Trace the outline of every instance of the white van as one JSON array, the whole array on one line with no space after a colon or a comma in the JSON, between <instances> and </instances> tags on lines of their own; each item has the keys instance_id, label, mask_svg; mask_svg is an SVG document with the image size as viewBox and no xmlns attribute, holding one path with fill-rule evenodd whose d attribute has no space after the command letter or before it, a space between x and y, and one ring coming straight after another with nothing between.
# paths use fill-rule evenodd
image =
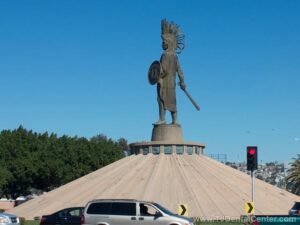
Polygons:
<instances>
[{"instance_id":1,"label":"white van","mask_svg":"<svg viewBox=\"0 0 300 225\"><path fill-rule=\"evenodd\" d=\"M81 224L84 225L194 225L191 219L182 216L176 215L171 212L160 205L156 203L152 202L140 201L136 200L114 199L101 199L88 202L84 209L81 219Z\"/></svg>"}]
</instances>

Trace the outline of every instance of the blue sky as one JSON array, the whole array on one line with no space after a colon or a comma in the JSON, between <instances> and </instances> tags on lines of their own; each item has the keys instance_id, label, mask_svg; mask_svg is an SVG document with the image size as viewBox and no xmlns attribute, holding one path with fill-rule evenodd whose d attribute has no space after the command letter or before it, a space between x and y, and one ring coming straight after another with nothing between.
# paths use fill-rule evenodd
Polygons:
<instances>
[{"instance_id":1,"label":"blue sky","mask_svg":"<svg viewBox=\"0 0 300 225\"><path fill-rule=\"evenodd\" d=\"M152 61L159 59L161 54L160 22L163 17L178 23L186 35L186 47L178 57L184 72L187 89L201 107L201 112L196 111L182 91L177 88L177 97L178 119L182 127L185 140L206 143L206 153L226 153L229 160L236 161L244 161L247 145L257 145L259 149L259 161L265 162L274 160L286 162L300 152L300 106L299 102L300 72L300 1L291 0L287 1L236 0L220 1L92 1L0 1L0 99L1 103L0 118L0 129L15 129L20 125L38 132L48 132L89 137L102 133L116 140L122 136L130 142L150 140L152 125L158 118L158 108L156 98L156 87L149 84L147 80L147 72ZM166 118L170 121L169 113Z\"/></svg>"}]
</instances>

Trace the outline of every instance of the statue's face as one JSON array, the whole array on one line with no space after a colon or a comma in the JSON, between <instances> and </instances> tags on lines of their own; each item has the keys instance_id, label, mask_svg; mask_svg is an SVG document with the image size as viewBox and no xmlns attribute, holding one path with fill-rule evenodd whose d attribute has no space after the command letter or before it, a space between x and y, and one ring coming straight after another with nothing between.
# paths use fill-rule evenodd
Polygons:
<instances>
[{"instance_id":1,"label":"statue's face","mask_svg":"<svg viewBox=\"0 0 300 225\"><path fill-rule=\"evenodd\" d=\"M168 48L168 40L167 39L163 39L162 46L163 50L167 50Z\"/></svg>"}]
</instances>

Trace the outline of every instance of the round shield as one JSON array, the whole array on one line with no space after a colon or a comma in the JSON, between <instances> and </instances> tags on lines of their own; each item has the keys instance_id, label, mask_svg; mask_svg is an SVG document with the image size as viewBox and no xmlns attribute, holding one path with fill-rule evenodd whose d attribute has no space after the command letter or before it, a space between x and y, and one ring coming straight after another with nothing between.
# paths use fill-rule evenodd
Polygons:
<instances>
[{"instance_id":1,"label":"round shield","mask_svg":"<svg viewBox=\"0 0 300 225\"><path fill-rule=\"evenodd\" d=\"M156 61L153 62L150 67L148 73L148 80L151 85L153 85L157 83L159 78L161 69L160 62L156 60Z\"/></svg>"}]
</instances>

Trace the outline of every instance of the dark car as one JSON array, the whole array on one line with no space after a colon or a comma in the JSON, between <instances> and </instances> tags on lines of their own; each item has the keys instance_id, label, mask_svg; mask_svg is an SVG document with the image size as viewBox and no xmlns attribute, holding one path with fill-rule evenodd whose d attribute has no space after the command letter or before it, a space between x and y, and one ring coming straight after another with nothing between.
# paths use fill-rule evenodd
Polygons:
<instances>
[{"instance_id":1,"label":"dark car","mask_svg":"<svg viewBox=\"0 0 300 225\"><path fill-rule=\"evenodd\" d=\"M50 215L43 215L40 221L40 225L80 225L81 223L80 219L84 208L82 207L73 207L69 208L66 208L54 213Z\"/></svg>"},{"instance_id":2,"label":"dark car","mask_svg":"<svg viewBox=\"0 0 300 225\"><path fill-rule=\"evenodd\" d=\"M294 215L300 216L300 202L295 202L295 203L291 209L290 208L289 215L294 216L296 216Z\"/></svg>"}]
</instances>

